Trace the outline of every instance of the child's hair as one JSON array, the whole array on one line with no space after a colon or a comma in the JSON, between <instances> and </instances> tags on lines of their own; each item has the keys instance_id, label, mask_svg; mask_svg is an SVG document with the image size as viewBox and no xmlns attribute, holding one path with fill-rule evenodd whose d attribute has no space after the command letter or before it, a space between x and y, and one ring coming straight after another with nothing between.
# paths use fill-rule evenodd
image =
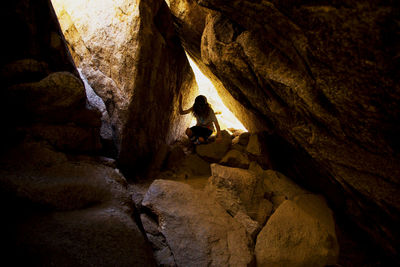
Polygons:
<instances>
[{"instance_id":1,"label":"child's hair","mask_svg":"<svg viewBox=\"0 0 400 267\"><path fill-rule=\"evenodd\" d=\"M207 99L204 95L200 95L196 97L195 100L193 107L193 111L192 111L195 117L206 118L209 116L210 110L211 108L208 102L207 103Z\"/></svg>"}]
</instances>

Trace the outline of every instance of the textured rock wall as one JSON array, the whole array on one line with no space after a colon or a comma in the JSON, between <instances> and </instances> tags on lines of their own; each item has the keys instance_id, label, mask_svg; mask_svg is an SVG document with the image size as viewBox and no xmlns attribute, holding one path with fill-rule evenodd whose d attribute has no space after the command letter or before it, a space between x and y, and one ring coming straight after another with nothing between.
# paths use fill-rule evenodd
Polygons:
<instances>
[{"instance_id":1,"label":"textured rock wall","mask_svg":"<svg viewBox=\"0 0 400 267\"><path fill-rule=\"evenodd\" d=\"M59 150L81 152L94 152L100 149L99 129L100 125L99 115L97 111L88 109L86 105L86 96L84 88L68 50L55 14L50 2L46 0L36 1L21 0L5 3L2 13L3 25L10 25L4 28L7 39L5 43L5 52L1 59L1 65L0 74L2 85L0 96L3 101L0 110L4 117L1 135L2 148L9 146L18 141L25 138L33 138L39 140L45 140L53 145Z\"/></svg>"},{"instance_id":2,"label":"textured rock wall","mask_svg":"<svg viewBox=\"0 0 400 267\"><path fill-rule=\"evenodd\" d=\"M340 198L345 196L337 210L341 210L381 246L394 255L398 255L398 238L396 227L400 220L399 176L400 172L399 143L397 137L399 133L399 108L400 88L398 84L399 64L398 51L399 47L398 9L391 1L386 2L336 1L332 3L315 3L311 1L250 1L200 0L196 1L201 7L195 5L194 1L169 1L183 43L202 68L211 75L213 81L223 86L235 100L227 104L239 119L252 131L269 129L282 137L301 154L305 154L326 175L317 179L309 178L305 181L310 184L330 184L339 188L333 197ZM179 12L182 6L196 8L207 14L200 17L205 22L187 23L192 19L185 15L191 12ZM247 124L249 113L263 123ZM191 27L195 27L194 34L187 34ZM328 188L316 188L328 192ZM200 40L198 32L203 32ZM237 112L244 109L246 113Z\"/></svg>"},{"instance_id":3,"label":"textured rock wall","mask_svg":"<svg viewBox=\"0 0 400 267\"><path fill-rule=\"evenodd\" d=\"M187 102L192 101L196 93L194 77L174 29L169 9L163 1L120 1L105 1L100 5L91 1L83 2L79 4L73 2L65 4L60 1L54 1L56 9L66 37L75 60L92 87L104 101L109 112L119 154L118 159L121 166L132 170L149 164L163 144L170 143L184 131L184 127L189 123L190 116L180 117L177 112L178 94L182 92Z\"/></svg>"},{"instance_id":4,"label":"textured rock wall","mask_svg":"<svg viewBox=\"0 0 400 267\"><path fill-rule=\"evenodd\" d=\"M197 86L192 71L173 27L172 17L168 8L164 1L155 1L151 4L147 1L142 1L140 6L142 26L139 35L140 39L139 44L141 45L137 51L137 75L134 87L135 91L133 100L130 104L130 109L124 138L121 143L120 162L125 166L131 166L132 162L136 162L140 166L152 160L165 143L169 144L182 134L190 121L190 116L183 117L179 115L178 106L178 97L181 92L186 102L185 106L192 102L197 94Z\"/></svg>"}]
</instances>

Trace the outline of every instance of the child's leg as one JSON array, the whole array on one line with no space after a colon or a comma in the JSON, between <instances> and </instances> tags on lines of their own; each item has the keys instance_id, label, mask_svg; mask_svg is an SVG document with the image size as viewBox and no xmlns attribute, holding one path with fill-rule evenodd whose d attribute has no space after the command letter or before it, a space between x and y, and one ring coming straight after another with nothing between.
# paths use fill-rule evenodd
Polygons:
<instances>
[{"instance_id":1,"label":"child's leg","mask_svg":"<svg viewBox=\"0 0 400 267\"><path fill-rule=\"evenodd\" d=\"M189 138L193 136L193 133L191 129L189 128L187 128L185 132L186 134Z\"/></svg>"},{"instance_id":2,"label":"child's leg","mask_svg":"<svg viewBox=\"0 0 400 267\"><path fill-rule=\"evenodd\" d=\"M201 143L205 143L209 137L212 133L212 130L209 129L205 127L202 127L200 133L199 131L199 135L198 139Z\"/></svg>"}]
</instances>

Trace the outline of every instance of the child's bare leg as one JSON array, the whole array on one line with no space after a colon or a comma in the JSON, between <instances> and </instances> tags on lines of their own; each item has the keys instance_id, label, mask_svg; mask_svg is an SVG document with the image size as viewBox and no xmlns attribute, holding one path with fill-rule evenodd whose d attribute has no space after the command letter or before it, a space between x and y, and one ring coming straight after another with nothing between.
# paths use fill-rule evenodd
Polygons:
<instances>
[{"instance_id":1,"label":"child's bare leg","mask_svg":"<svg viewBox=\"0 0 400 267\"><path fill-rule=\"evenodd\" d=\"M202 143L206 142L204 141L206 140L202 137L199 137L198 140Z\"/></svg>"},{"instance_id":2,"label":"child's bare leg","mask_svg":"<svg viewBox=\"0 0 400 267\"><path fill-rule=\"evenodd\" d=\"M193 133L191 129L189 128L187 128L185 134L186 132L186 134L189 138L192 137Z\"/></svg>"}]
</instances>

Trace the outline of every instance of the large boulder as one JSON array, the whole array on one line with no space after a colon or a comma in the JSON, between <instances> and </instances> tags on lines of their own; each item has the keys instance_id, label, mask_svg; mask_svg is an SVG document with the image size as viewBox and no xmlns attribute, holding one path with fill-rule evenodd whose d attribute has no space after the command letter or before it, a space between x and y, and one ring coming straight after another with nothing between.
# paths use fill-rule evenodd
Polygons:
<instances>
[{"instance_id":1,"label":"large boulder","mask_svg":"<svg viewBox=\"0 0 400 267\"><path fill-rule=\"evenodd\" d=\"M165 180L155 180L150 187L143 200L142 205L151 211L152 214L158 218L159 227L174 256L177 266L247 266L251 264L253 260L251 248L251 241L243 226L226 213L225 209L208 197L203 192L193 189L188 185L177 182Z\"/></svg>"},{"instance_id":2,"label":"large boulder","mask_svg":"<svg viewBox=\"0 0 400 267\"><path fill-rule=\"evenodd\" d=\"M20 257L13 261L24 265L29 264L36 266L138 266L156 266L149 246L138 227L129 214L113 206L98 206L86 209L64 212L58 212L46 215L36 216L27 220L18 227L18 233L17 241L27 255L16 253Z\"/></svg>"},{"instance_id":3,"label":"large boulder","mask_svg":"<svg viewBox=\"0 0 400 267\"><path fill-rule=\"evenodd\" d=\"M174 29L172 17L167 5L162 0L142 1L117 0L119 1L104 1L101 6L91 1L85 1L78 4L71 2L53 1L64 32L78 65L95 91L104 101L109 114L118 153L118 165L127 172L131 171L137 173L146 170L165 144L169 145L180 136L190 122L190 116L181 117L178 112L178 94L182 93L186 104L191 103L197 94L194 76Z\"/></svg>"},{"instance_id":4,"label":"large boulder","mask_svg":"<svg viewBox=\"0 0 400 267\"><path fill-rule=\"evenodd\" d=\"M286 200L273 214L258 236L255 249L256 257L258 266L320 266L335 265L338 259L339 249L335 231L335 225L332 213L321 196L309 194L297 197L293 200Z\"/></svg>"},{"instance_id":5,"label":"large boulder","mask_svg":"<svg viewBox=\"0 0 400 267\"><path fill-rule=\"evenodd\" d=\"M154 266L152 255L150 247L132 216L134 210L130 194L127 190L127 183L124 177L115 169L105 165L95 159L77 161L63 153L55 151L52 147L44 143L34 143L28 142L1 154L0 161L0 175L1 207L6 220L1 221L2 247L7 247L3 254L17 265L54 266L108 266L112 265L125 266L145 265Z\"/></svg>"}]
</instances>

